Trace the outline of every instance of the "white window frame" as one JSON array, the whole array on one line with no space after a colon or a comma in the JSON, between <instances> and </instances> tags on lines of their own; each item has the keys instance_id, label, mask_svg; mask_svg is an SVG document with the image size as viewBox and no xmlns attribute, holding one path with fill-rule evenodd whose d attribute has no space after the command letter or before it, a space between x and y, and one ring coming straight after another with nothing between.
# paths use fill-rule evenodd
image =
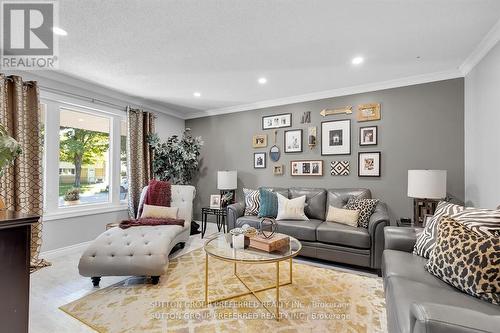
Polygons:
<instances>
[{"instance_id":1,"label":"white window frame","mask_svg":"<svg viewBox=\"0 0 500 333\"><path fill-rule=\"evenodd\" d=\"M127 202L120 200L121 163L120 158L121 123L126 117L126 111L95 104L74 98L41 91L41 103L45 105L45 119L44 170L44 221L52 220L117 211L127 209ZM108 202L59 207L59 146L60 112L62 108L108 118L110 122L109 178L109 189Z\"/></svg>"}]
</instances>

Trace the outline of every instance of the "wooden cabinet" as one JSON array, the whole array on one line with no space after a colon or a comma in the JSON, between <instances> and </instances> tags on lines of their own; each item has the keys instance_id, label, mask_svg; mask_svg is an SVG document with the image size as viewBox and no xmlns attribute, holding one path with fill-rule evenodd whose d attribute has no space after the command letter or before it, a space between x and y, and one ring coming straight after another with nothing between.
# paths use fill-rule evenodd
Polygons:
<instances>
[{"instance_id":1,"label":"wooden cabinet","mask_svg":"<svg viewBox=\"0 0 500 333\"><path fill-rule=\"evenodd\" d=\"M0 211L0 324L0 333L15 332L28 332L29 320L29 298L30 276L30 250L31 224L37 222L40 217L9 211Z\"/></svg>"}]
</instances>

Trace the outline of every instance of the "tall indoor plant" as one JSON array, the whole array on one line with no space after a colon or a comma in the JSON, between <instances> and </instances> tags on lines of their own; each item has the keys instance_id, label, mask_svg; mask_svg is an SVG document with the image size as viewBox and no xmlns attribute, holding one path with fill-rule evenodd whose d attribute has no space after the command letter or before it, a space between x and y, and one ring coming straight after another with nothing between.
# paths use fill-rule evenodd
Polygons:
<instances>
[{"instance_id":1,"label":"tall indoor plant","mask_svg":"<svg viewBox=\"0 0 500 333\"><path fill-rule=\"evenodd\" d=\"M176 135L169 137L166 142L161 143L159 138L156 133L149 136L148 142L152 149L154 154L153 165L153 172L155 177L160 180L169 181L173 184L190 184L193 178L199 169L199 161L200 151L203 144L201 137L196 137L192 136L190 128L186 128L181 138Z\"/></svg>"},{"instance_id":2,"label":"tall indoor plant","mask_svg":"<svg viewBox=\"0 0 500 333\"><path fill-rule=\"evenodd\" d=\"M4 126L0 122L0 177L4 176L4 171L7 167L13 163L13 162L22 152L20 144L13 138L9 136L7 131ZM5 205L1 197L0 200L0 210L5 210Z\"/></svg>"}]
</instances>

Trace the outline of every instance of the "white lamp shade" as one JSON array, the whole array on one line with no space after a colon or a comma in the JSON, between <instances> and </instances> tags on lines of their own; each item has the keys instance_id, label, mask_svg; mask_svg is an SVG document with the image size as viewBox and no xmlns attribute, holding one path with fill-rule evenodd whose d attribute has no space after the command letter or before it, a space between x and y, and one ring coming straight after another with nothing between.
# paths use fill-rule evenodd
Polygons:
<instances>
[{"instance_id":1,"label":"white lamp shade","mask_svg":"<svg viewBox=\"0 0 500 333\"><path fill-rule=\"evenodd\" d=\"M237 189L237 172L238 171L235 170L231 171L218 171L217 176L217 188L220 190L232 190Z\"/></svg>"},{"instance_id":2,"label":"white lamp shade","mask_svg":"<svg viewBox=\"0 0 500 333\"><path fill-rule=\"evenodd\" d=\"M447 170L408 170L408 197L426 199L442 199L446 197Z\"/></svg>"}]
</instances>

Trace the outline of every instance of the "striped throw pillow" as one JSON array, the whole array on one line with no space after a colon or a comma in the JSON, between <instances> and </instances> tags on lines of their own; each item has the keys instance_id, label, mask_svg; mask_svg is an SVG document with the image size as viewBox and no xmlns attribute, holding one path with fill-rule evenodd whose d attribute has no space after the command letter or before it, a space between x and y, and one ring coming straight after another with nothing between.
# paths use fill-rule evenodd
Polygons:
<instances>
[{"instance_id":1,"label":"striped throw pillow","mask_svg":"<svg viewBox=\"0 0 500 333\"><path fill-rule=\"evenodd\" d=\"M470 229L474 231L480 235L485 237L489 237L493 236L500 237L500 210L481 209L475 208L467 208L461 212L455 214L450 216L454 220L463 224Z\"/></svg>"},{"instance_id":2,"label":"striped throw pillow","mask_svg":"<svg viewBox=\"0 0 500 333\"><path fill-rule=\"evenodd\" d=\"M465 207L444 201L440 201L437 206L433 217L429 220L424 229L418 236L415 244L413 253L420 256L428 259L431 252L434 248L437 237L437 226L440 220L444 217L453 215L462 212L465 208Z\"/></svg>"},{"instance_id":3,"label":"striped throw pillow","mask_svg":"<svg viewBox=\"0 0 500 333\"><path fill-rule=\"evenodd\" d=\"M260 206L260 199L259 190L254 190L243 188L243 191L245 199L245 210L244 215L249 216L254 216L258 215Z\"/></svg>"}]
</instances>

